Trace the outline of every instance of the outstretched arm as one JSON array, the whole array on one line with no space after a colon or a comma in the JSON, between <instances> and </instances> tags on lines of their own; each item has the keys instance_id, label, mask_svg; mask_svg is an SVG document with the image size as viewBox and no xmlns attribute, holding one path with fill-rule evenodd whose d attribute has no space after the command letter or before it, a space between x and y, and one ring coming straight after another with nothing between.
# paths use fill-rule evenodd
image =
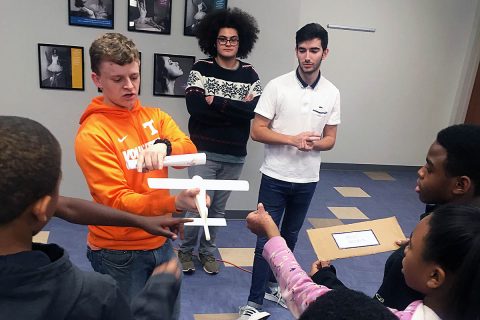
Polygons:
<instances>
[{"instance_id":1,"label":"outstretched arm","mask_svg":"<svg viewBox=\"0 0 480 320\"><path fill-rule=\"evenodd\" d=\"M298 318L308 306L311 303L318 297L330 291L328 287L316 285L301 267L296 260L292 252L287 246L285 241L281 236L275 223L268 213L264 209L263 204L258 204L258 210L251 213L247 216L247 227L254 233L260 236L265 236L269 239L264 247L262 255L269 264L272 271L279 284L282 297L284 298L289 309L296 319Z\"/></svg>"},{"instance_id":2,"label":"outstretched arm","mask_svg":"<svg viewBox=\"0 0 480 320\"><path fill-rule=\"evenodd\" d=\"M141 228L152 234L166 237L176 239L178 234L182 238L183 230L183 223L192 221L191 219L179 218L174 218L162 216L156 216L150 217L137 215L98 204L94 202L80 199L60 196L55 214L58 217L72 223L84 225L128 226Z\"/></svg>"}]
</instances>

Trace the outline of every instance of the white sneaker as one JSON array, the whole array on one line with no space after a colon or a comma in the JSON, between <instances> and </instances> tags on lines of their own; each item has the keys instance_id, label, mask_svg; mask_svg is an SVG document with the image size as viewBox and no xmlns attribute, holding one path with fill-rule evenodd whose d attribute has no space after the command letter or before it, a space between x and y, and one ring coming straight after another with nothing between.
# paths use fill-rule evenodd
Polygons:
<instances>
[{"instance_id":1,"label":"white sneaker","mask_svg":"<svg viewBox=\"0 0 480 320\"><path fill-rule=\"evenodd\" d=\"M244 306L239 308L239 313L240 317L236 319L239 320L258 320L265 319L269 318L270 314L268 312L260 311L255 308L248 305Z\"/></svg>"},{"instance_id":2,"label":"white sneaker","mask_svg":"<svg viewBox=\"0 0 480 320\"><path fill-rule=\"evenodd\" d=\"M278 287L270 288L271 293L266 292L264 296L264 299L275 302L284 308L288 309L287 305L286 305L285 301L281 295L279 287L277 286Z\"/></svg>"}]
</instances>

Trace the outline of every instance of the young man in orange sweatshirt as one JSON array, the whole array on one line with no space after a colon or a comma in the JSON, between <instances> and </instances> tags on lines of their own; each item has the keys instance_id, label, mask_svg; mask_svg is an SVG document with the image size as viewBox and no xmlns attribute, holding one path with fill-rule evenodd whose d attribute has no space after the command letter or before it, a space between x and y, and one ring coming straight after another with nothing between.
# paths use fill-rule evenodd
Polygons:
<instances>
[{"instance_id":1,"label":"young man in orange sweatshirt","mask_svg":"<svg viewBox=\"0 0 480 320\"><path fill-rule=\"evenodd\" d=\"M176 154L196 153L196 148L189 138L179 128L169 115L157 108L147 108L142 106L138 98L138 89L140 84L139 55L134 43L121 34L115 33L107 33L94 41L89 49L93 81L98 88L102 89L103 96L94 98L81 117L75 144L76 159L82 170L94 201L118 209L145 216L165 215L194 208L194 194L183 192L176 196L170 196L168 190L150 190L147 184L147 178L164 178L168 176L168 170L162 166L165 155ZM116 279L122 291L131 299L143 288L148 278L156 266L171 259L174 255L172 244L166 237L154 236L138 228L101 226L89 226L87 255L95 271L110 275Z\"/></svg>"}]
</instances>

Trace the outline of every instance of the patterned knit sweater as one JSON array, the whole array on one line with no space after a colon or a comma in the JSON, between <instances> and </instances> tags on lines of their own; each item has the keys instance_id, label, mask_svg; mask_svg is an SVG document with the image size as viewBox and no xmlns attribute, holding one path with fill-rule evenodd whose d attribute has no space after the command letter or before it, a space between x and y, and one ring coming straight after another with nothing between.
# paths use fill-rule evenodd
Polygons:
<instances>
[{"instance_id":1,"label":"patterned knit sweater","mask_svg":"<svg viewBox=\"0 0 480 320\"><path fill-rule=\"evenodd\" d=\"M239 67L234 70L225 69L219 66L213 58L196 61L190 73L186 89L186 102L188 111L191 116L189 120L189 131L191 139L199 150L244 157L250 130L250 121L254 116L254 110L262 90L258 75L250 64L239 61ZM208 105L204 96L214 96L213 103ZM247 102L243 100L251 94L253 99Z\"/></svg>"}]
</instances>

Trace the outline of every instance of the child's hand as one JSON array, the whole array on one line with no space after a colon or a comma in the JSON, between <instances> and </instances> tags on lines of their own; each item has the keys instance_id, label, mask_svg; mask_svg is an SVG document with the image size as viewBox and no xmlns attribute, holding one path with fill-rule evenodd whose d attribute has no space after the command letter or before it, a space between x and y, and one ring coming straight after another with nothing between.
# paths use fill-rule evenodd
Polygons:
<instances>
[{"instance_id":1,"label":"child's hand","mask_svg":"<svg viewBox=\"0 0 480 320\"><path fill-rule=\"evenodd\" d=\"M257 207L257 211L254 211L249 214L246 219L247 223L247 226L250 231L258 236L267 236L269 239L276 236L280 236L280 233L277 226L269 214L265 210L262 203L259 203Z\"/></svg>"},{"instance_id":2,"label":"child's hand","mask_svg":"<svg viewBox=\"0 0 480 320\"><path fill-rule=\"evenodd\" d=\"M410 239L408 238L404 239L396 240L395 243L396 244L401 247L402 246L407 245L409 243Z\"/></svg>"},{"instance_id":3,"label":"child's hand","mask_svg":"<svg viewBox=\"0 0 480 320\"><path fill-rule=\"evenodd\" d=\"M176 279L180 279L181 271L178 263L178 259L174 256L172 259L158 266L153 270L152 275L153 276L157 274L165 273L169 273L174 275Z\"/></svg>"},{"instance_id":4,"label":"child's hand","mask_svg":"<svg viewBox=\"0 0 480 320\"><path fill-rule=\"evenodd\" d=\"M313 262L311 266L311 270L309 274L307 274L311 277L321 269L330 266L330 261L328 260L324 261L322 260L318 260L314 262Z\"/></svg>"}]
</instances>

